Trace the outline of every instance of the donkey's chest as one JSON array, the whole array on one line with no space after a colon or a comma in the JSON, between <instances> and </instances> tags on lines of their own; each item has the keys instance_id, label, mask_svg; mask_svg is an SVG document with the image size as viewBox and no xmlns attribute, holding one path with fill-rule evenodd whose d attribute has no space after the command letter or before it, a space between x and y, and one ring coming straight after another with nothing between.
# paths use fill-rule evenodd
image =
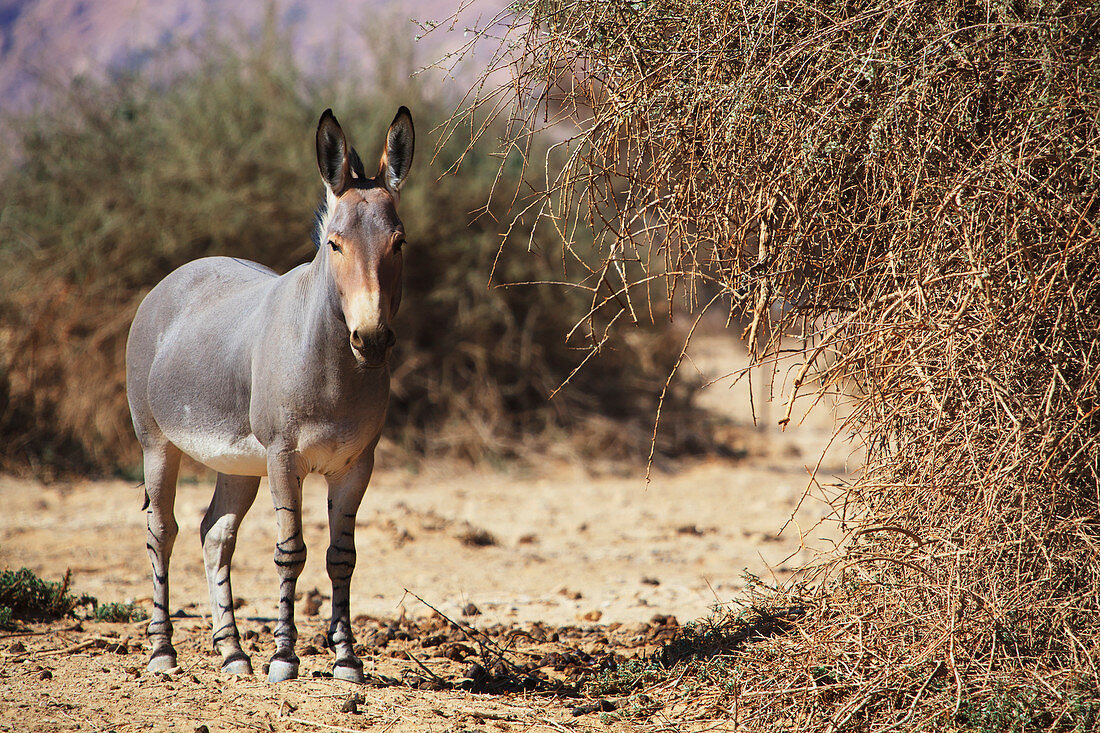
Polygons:
<instances>
[{"instance_id":1,"label":"donkey's chest","mask_svg":"<svg viewBox=\"0 0 1100 733\"><path fill-rule=\"evenodd\" d=\"M358 460L362 453L376 442L381 429L381 420L371 415L353 415L341 420L337 419L299 425L296 438L296 450L309 471L325 474L339 473Z\"/></svg>"}]
</instances>

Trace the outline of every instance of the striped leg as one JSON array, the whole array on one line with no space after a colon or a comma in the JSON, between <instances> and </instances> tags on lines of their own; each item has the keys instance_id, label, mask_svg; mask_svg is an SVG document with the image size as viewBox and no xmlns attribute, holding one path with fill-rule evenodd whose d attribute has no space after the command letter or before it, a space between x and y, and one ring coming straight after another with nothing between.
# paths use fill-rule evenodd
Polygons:
<instances>
[{"instance_id":1,"label":"striped leg","mask_svg":"<svg viewBox=\"0 0 1100 733\"><path fill-rule=\"evenodd\" d=\"M230 570L239 524L255 499L260 479L256 477L234 476L219 473L214 495L200 526L202 545L210 598L214 650L222 655L222 671L231 674L251 675L253 671L249 657L241 650L239 635L235 620Z\"/></svg>"},{"instance_id":2,"label":"striped leg","mask_svg":"<svg viewBox=\"0 0 1100 733\"><path fill-rule=\"evenodd\" d=\"M269 480L276 513L277 535L275 562L280 580L279 618L275 631L276 651L270 662L268 681L273 683L298 677L299 661L294 650L298 635L294 620L294 599L297 580L304 566L306 553L301 521L302 481L304 475L295 453L271 451L268 460Z\"/></svg>"},{"instance_id":3,"label":"striped leg","mask_svg":"<svg viewBox=\"0 0 1100 733\"><path fill-rule=\"evenodd\" d=\"M330 546L327 553L327 571L332 583L332 614L328 638L329 644L335 649L336 657L333 674L336 678L359 683L364 682L363 665L353 651L354 638L350 620L350 584L356 561L354 534L356 514L370 478L374 462L373 449L368 449L353 470L339 479L329 479L328 505L330 536Z\"/></svg>"},{"instance_id":4,"label":"striped leg","mask_svg":"<svg viewBox=\"0 0 1100 733\"><path fill-rule=\"evenodd\" d=\"M152 648L148 669L152 671L164 671L177 668L176 652L171 643L172 625L169 616L169 563L178 529L174 516L174 504L181 453L174 445L164 442L159 445L143 446L145 485L147 500L147 548L153 570L153 609L148 630Z\"/></svg>"}]
</instances>

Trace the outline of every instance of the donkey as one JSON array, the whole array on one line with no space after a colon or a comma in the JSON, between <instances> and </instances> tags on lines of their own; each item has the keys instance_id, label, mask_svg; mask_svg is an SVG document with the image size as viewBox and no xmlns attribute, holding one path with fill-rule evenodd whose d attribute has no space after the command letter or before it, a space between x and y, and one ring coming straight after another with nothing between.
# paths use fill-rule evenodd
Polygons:
<instances>
[{"instance_id":1,"label":"donkey","mask_svg":"<svg viewBox=\"0 0 1100 733\"><path fill-rule=\"evenodd\" d=\"M396 339L391 324L401 300L404 229L395 207L413 159L414 133L410 112L402 105L390 125L377 174L370 178L330 109L322 113L316 133L317 158L326 196L318 211L316 256L281 276L263 265L231 257L207 257L179 267L150 291L137 310L126 345L127 393L133 422L143 453L147 500L147 548L153 566L154 606L148 631L152 647L149 670L166 671L177 667L168 602L169 561L178 529L173 512L179 463L183 452L218 472L214 493L200 529L212 613L213 643L227 674L252 675L251 659L241 650L229 572L239 524L254 501L261 476L268 476L279 528L274 560L280 580L279 617L268 677L270 683L298 677L294 604L296 582L306 559L301 517L303 476L316 471L327 479L330 545L325 559L332 586L332 614L327 641L336 651L334 677L362 683L362 663L354 654L349 602L350 582L355 564L354 531L356 513L369 481L389 396L388 358Z\"/></svg>"}]
</instances>

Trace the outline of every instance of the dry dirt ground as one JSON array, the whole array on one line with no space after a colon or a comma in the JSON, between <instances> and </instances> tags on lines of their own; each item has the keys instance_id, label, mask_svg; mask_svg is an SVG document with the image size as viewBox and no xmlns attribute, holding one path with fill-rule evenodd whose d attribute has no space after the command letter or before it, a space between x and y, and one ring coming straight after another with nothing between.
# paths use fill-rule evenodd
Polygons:
<instances>
[{"instance_id":1,"label":"dry dirt ground","mask_svg":"<svg viewBox=\"0 0 1100 733\"><path fill-rule=\"evenodd\" d=\"M803 499L807 478L830 434L831 417L821 413L793 432L764 432L757 452L741 462L707 461L668 467L646 487L641 473L595 477L561 462L493 472L432 465L377 471L357 522L358 561L351 604L370 684L358 687L327 677L333 659L321 643L329 591L323 563L326 537L323 481L306 481L304 522L309 558L297 589L302 679L269 686L263 679L223 676L211 651L198 526L213 488L208 481L180 483L176 507L180 531L170 571L180 673L167 676L145 672L144 624L113 624L68 620L0 636L0 731L44 730L321 731L327 730L450 731L629 730L633 724L577 706L592 702L574 694L584 677L617 660L655 651L682 623L705 616L716 603L728 603L744 588L746 570L769 581L787 579L818 550L828 550L836 530L816 525L827 509L813 498ZM54 581L72 570L72 589L108 601L135 600L149 608L150 573L145 552L142 491L129 481L91 481L48 485L0 476L0 568L26 567ZM276 606L273 509L263 487L241 530L232 571L239 625L257 671L274 650L271 629ZM721 384L710 388L703 401L746 420L749 408L742 384L731 391ZM834 446L818 469L819 479L845 478L852 460L845 446ZM734 366L698 348L692 366L713 377ZM494 658L493 649L507 650L507 664L485 670L474 663ZM470 625L462 631L438 616L418 596L448 618ZM344 710L355 693L363 697L355 712ZM662 718L675 728L676 712Z\"/></svg>"}]
</instances>

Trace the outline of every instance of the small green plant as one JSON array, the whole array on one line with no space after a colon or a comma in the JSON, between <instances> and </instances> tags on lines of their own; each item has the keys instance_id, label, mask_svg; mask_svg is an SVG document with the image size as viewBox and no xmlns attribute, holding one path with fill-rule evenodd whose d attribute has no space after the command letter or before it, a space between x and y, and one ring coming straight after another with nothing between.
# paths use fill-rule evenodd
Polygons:
<instances>
[{"instance_id":1,"label":"small green plant","mask_svg":"<svg viewBox=\"0 0 1100 733\"><path fill-rule=\"evenodd\" d=\"M147 613L133 602L122 603L116 602L109 602L96 605L90 615L93 620L105 622L130 622L142 620L148 617Z\"/></svg>"},{"instance_id":2,"label":"small green plant","mask_svg":"<svg viewBox=\"0 0 1100 733\"><path fill-rule=\"evenodd\" d=\"M957 719L963 730L974 731L981 733L992 733L996 731L1026 733L1050 728L1050 714L1041 703L1041 696L1035 691L1027 687L1009 688L999 685L991 696L981 701L972 701L960 707Z\"/></svg>"},{"instance_id":3,"label":"small green plant","mask_svg":"<svg viewBox=\"0 0 1100 733\"><path fill-rule=\"evenodd\" d=\"M26 567L16 570L0 570L0 628L11 629L17 620L30 621L49 621L71 614L77 607L96 604L95 598L85 594L74 596L68 592L71 574L68 570L61 582L44 581Z\"/></svg>"},{"instance_id":4,"label":"small green plant","mask_svg":"<svg viewBox=\"0 0 1100 733\"><path fill-rule=\"evenodd\" d=\"M126 622L142 620L147 617L147 613L133 602L124 603L114 602L101 603L94 597L88 594L74 595L68 592L72 572L67 571L61 582L43 580L26 567L15 570L0 570L0 629L8 630L15 629L17 621L50 621L75 614L76 610L86 606L89 610L83 615L88 619L107 622Z\"/></svg>"},{"instance_id":5,"label":"small green plant","mask_svg":"<svg viewBox=\"0 0 1100 733\"><path fill-rule=\"evenodd\" d=\"M728 654L747 643L782 633L793 619L802 613L800 608L772 609L747 607L736 611L718 608L711 616L688 624L680 629L654 654L626 660L586 682L583 689L584 693L593 697L621 694L637 693L672 677L678 678L681 686L690 685L693 680L712 682L731 678L735 672Z\"/></svg>"},{"instance_id":6,"label":"small green plant","mask_svg":"<svg viewBox=\"0 0 1100 733\"><path fill-rule=\"evenodd\" d=\"M607 670L584 684L583 692L590 697L601 697L632 692L653 685L667 676L668 670L657 657L644 656L626 660L613 669Z\"/></svg>"}]
</instances>

